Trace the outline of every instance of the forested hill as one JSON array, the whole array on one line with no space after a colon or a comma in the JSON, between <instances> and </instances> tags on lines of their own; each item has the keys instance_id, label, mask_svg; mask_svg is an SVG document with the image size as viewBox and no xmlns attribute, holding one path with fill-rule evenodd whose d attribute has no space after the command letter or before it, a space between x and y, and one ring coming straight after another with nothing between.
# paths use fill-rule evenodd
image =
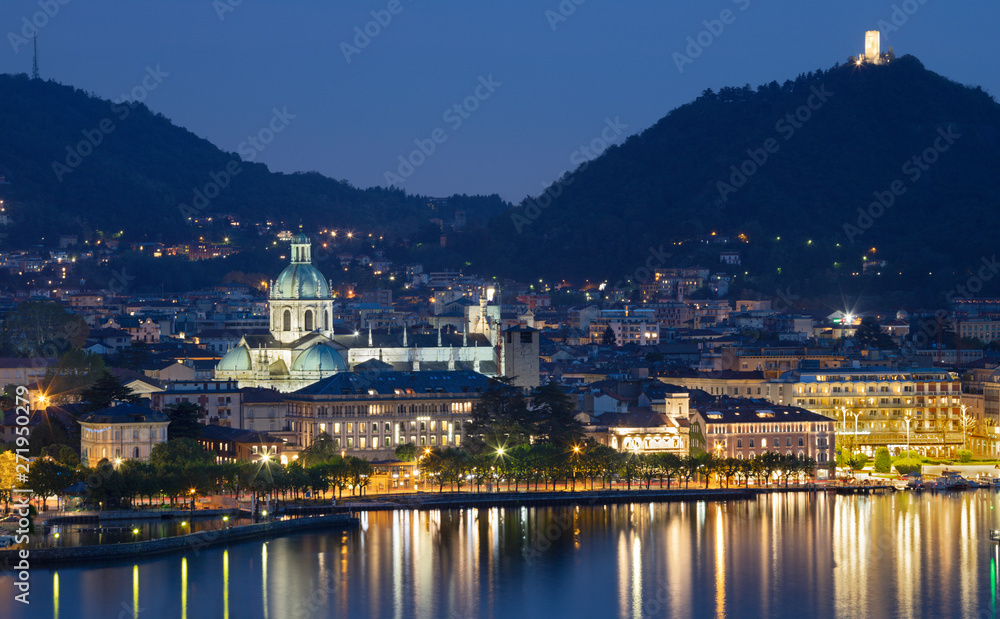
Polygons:
<instances>
[{"instance_id":1,"label":"forested hill","mask_svg":"<svg viewBox=\"0 0 1000 619\"><path fill-rule=\"evenodd\" d=\"M928 70L912 55L881 65L839 65L785 82L704 92L697 100L674 110L650 128L569 173L540 197L531 198L451 245L457 256L475 256L472 264L518 278L615 278L631 275L650 260L719 267L719 247L691 241L713 232L734 238L743 261L738 273L750 287L766 288L782 282L823 288L862 272L862 260L886 260L885 285L905 287L943 277L931 285L943 285L980 267L982 257L993 255L1000 216L1000 107L982 88L962 86ZM664 260L648 249L662 247L674 255ZM889 206L872 205L878 193Z\"/></svg>"},{"instance_id":2,"label":"forested hill","mask_svg":"<svg viewBox=\"0 0 1000 619\"><path fill-rule=\"evenodd\" d=\"M43 237L66 232L90 236L96 230L125 231L128 240L190 241L191 231L185 224L186 215L233 213L247 221L284 220L288 225L321 226L358 226L392 235L417 230L431 218L452 219L456 209L465 209L470 220L493 215L508 206L497 196L454 196L446 201L406 195L403 191L378 188L362 190L314 172L289 174L271 172L262 164L243 161L239 154L226 152L140 104L117 104L51 81L33 80L23 75L0 75L0 173L6 178L0 189L14 223L6 229L8 243L39 243ZM238 171L216 196L194 208L195 188L214 193L208 186L216 178L223 185L227 168Z\"/></svg>"}]
</instances>

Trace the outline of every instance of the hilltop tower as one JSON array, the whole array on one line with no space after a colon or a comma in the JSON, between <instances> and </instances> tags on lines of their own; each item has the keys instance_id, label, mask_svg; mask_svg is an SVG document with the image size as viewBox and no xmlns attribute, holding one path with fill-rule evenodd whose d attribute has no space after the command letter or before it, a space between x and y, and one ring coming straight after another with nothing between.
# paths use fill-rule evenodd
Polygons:
<instances>
[{"instance_id":1,"label":"hilltop tower","mask_svg":"<svg viewBox=\"0 0 1000 619\"><path fill-rule=\"evenodd\" d=\"M876 30L872 30L865 33L865 44L864 61L873 64L879 64L881 59L880 44L880 31Z\"/></svg>"}]
</instances>

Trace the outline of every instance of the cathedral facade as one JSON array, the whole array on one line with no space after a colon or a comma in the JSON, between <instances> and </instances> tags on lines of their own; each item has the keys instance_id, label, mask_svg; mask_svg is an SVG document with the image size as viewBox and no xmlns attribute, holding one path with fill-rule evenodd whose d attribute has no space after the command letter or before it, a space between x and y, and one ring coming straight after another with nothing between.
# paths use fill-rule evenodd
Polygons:
<instances>
[{"instance_id":1,"label":"cathedral facade","mask_svg":"<svg viewBox=\"0 0 1000 619\"><path fill-rule=\"evenodd\" d=\"M334 302L330 284L312 264L310 239L300 233L293 238L291 245L291 264L271 283L269 297L270 330L268 334L248 334L216 364L215 380L237 380L240 387L263 387L285 392L295 391L339 372L372 370L425 371L468 370L495 377L500 365L496 348L499 344L499 325L494 321L479 320L473 325L464 327L461 333L423 332L399 331L359 332L332 325ZM490 313L484 298L481 302L481 314Z\"/></svg>"}]
</instances>

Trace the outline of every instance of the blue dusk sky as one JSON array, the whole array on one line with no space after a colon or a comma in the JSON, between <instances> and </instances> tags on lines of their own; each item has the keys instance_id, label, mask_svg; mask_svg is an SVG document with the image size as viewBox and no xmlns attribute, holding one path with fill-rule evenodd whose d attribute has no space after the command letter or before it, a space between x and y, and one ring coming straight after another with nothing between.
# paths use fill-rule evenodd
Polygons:
<instances>
[{"instance_id":1,"label":"blue dusk sky","mask_svg":"<svg viewBox=\"0 0 1000 619\"><path fill-rule=\"evenodd\" d=\"M928 68L954 80L999 92L1000 2L940 0L806 2L779 0L616 0L350 0L346 1L200 0L5 0L0 7L0 32L4 33L0 71L30 73L33 53L23 37L37 24L41 75L109 99L139 94L150 108L227 151L236 152L242 142L268 125L277 108L292 116L286 129L261 151L258 158L275 171L316 171L361 187L387 184L386 172L398 173L399 159L422 144L431 154L400 183L408 192L436 196L458 193L497 193L512 202L536 193L584 156L580 148L603 136L617 142L646 128L705 89L792 79L798 74L835 65L862 51L864 30L882 28L882 47L917 56ZM149 66L167 75L151 91L141 88Z\"/></svg>"}]
</instances>

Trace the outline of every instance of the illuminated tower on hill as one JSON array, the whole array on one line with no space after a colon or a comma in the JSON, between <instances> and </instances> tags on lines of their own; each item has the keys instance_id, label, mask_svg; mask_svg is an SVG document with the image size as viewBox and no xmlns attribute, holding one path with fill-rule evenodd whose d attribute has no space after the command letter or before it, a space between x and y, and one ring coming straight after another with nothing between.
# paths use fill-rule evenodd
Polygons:
<instances>
[{"instance_id":1,"label":"illuminated tower on hill","mask_svg":"<svg viewBox=\"0 0 1000 619\"><path fill-rule=\"evenodd\" d=\"M865 46L864 61L873 64L879 64L881 56L880 53L880 31L875 30L865 32Z\"/></svg>"}]
</instances>

